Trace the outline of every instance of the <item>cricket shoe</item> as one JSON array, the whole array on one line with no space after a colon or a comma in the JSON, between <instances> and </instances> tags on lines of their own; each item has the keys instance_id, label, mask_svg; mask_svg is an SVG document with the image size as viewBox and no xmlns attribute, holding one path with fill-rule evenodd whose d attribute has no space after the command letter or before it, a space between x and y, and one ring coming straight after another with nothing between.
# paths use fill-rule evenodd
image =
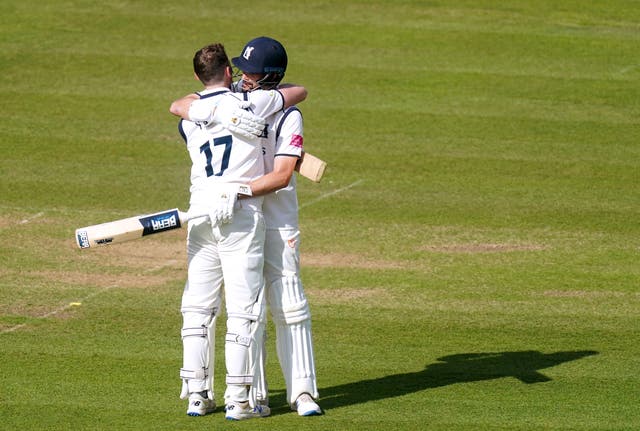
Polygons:
<instances>
[{"instance_id":1,"label":"cricket shoe","mask_svg":"<svg viewBox=\"0 0 640 431\"><path fill-rule=\"evenodd\" d=\"M248 401L243 402L231 402L225 407L226 414L225 416L227 420L236 420L236 421L254 418L266 417L270 415L270 408L265 405L259 405L254 408L251 408Z\"/></svg>"},{"instance_id":2,"label":"cricket shoe","mask_svg":"<svg viewBox=\"0 0 640 431\"><path fill-rule=\"evenodd\" d=\"M313 416L322 415L322 410L312 397L307 393L303 393L296 399L295 404L295 408L300 416Z\"/></svg>"},{"instance_id":3,"label":"cricket shoe","mask_svg":"<svg viewBox=\"0 0 640 431\"><path fill-rule=\"evenodd\" d=\"M203 397L200 393L191 393L189 397L189 402L187 411L187 415L192 416L203 416L207 414L211 413L215 410L216 406L215 401L208 398Z\"/></svg>"}]
</instances>

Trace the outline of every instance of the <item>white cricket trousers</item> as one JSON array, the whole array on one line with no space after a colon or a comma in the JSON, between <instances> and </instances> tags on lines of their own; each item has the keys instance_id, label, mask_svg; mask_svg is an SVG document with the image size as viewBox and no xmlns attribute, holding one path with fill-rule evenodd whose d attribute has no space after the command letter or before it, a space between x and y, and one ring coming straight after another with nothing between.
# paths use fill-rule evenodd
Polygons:
<instances>
[{"instance_id":1,"label":"white cricket trousers","mask_svg":"<svg viewBox=\"0 0 640 431\"><path fill-rule=\"evenodd\" d=\"M262 213L251 209L236 209L232 222L212 228L207 218L196 219L189 222L187 238L188 278L182 298L183 329L210 325L220 306L223 286L227 319L227 334L225 338L225 359L227 372L225 402L251 400L253 405L255 401L251 399L250 386L255 386L256 365L264 329L264 280L263 275L265 224ZM203 337L187 337L183 336L183 370L204 370L211 380L195 378L187 381L188 393L203 390L213 391L212 385L214 340Z\"/></svg>"},{"instance_id":2,"label":"white cricket trousers","mask_svg":"<svg viewBox=\"0 0 640 431\"><path fill-rule=\"evenodd\" d=\"M265 241L265 260L264 267L268 307L276 328L276 343L277 353L286 386L288 403L293 404L301 393L309 393L313 398L318 398L311 324L311 314L300 276L300 231L294 228L267 229ZM265 373L266 351L263 347L260 365L260 380L258 388L258 397L267 400L268 387Z\"/></svg>"}]
</instances>

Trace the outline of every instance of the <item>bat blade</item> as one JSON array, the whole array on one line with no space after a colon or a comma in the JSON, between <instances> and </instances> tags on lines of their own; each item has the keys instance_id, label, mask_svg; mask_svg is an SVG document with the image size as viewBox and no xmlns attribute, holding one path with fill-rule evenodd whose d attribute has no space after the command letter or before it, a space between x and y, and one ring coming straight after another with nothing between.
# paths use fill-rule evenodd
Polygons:
<instances>
[{"instance_id":1,"label":"bat blade","mask_svg":"<svg viewBox=\"0 0 640 431\"><path fill-rule=\"evenodd\" d=\"M176 208L146 215L141 215L76 229L75 234L76 243L80 249L84 249L91 248L133 240L149 235L180 228L187 222L189 218L187 214Z\"/></svg>"},{"instance_id":2,"label":"bat blade","mask_svg":"<svg viewBox=\"0 0 640 431\"><path fill-rule=\"evenodd\" d=\"M324 174L327 164L327 163L309 153L304 152L300 161L297 167L298 172L303 176L315 182L320 182Z\"/></svg>"}]
</instances>

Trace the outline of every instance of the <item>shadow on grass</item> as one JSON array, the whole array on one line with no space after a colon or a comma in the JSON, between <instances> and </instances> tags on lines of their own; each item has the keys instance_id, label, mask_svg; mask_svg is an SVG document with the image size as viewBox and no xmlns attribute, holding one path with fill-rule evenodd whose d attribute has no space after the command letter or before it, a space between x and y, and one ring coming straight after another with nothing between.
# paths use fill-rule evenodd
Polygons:
<instances>
[{"instance_id":1,"label":"shadow on grass","mask_svg":"<svg viewBox=\"0 0 640 431\"><path fill-rule=\"evenodd\" d=\"M539 370L556 366L560 364L597 354L597 351L566 351L545 354L537 351L520 351L516 352L501 352L457 354L438 358L438 362L429 365L422 371L397 374L320 389L320 404L326 410L370 401L395 397L425 390L454 384L513 377L526 384L534 384L552 380L543 374Z\"/></svg>"}]
</instances>

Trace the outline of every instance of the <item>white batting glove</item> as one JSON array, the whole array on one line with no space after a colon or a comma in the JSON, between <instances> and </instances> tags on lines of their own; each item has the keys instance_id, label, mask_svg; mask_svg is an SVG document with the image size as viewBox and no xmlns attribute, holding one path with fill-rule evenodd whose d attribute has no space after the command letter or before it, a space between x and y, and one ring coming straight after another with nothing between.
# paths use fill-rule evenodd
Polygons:
<instances>
[{"instance_id":1,"label":"white batting glove","mask_svg":"<svg viewBox=\"0 0 640 431\"><path fill-rule=\"evenodd\" d=\"M251 103L247 101L241 101L234 97L230 96L220 97L212 116L213 122L220 124L232 132L247 138L254 138L264 136L266 124L263 118L255 115L244 109L251 106Z\"/></svg>"},{"instance_id":2,"label":"white batting glove","mask_svg":"<svg viewBox=\"0 0 640 431\"><path fill-rule=\"evenodd\" d=\"M237 195L225 192L222 192L214 196L214 204L209 213L210 224L214 227L218 226L224 223L230 223L233 219L233 210L237 199Z\"/></svg>"},{"instance_id":3,"label":"white batting glove","mask_svg":"<svg viewBox=\"0 0 640 431\"><path fill-rule=\"evenodd\" d=\"M214 227L218 226L224 223L231 223L233 219L235 205L239 195L251 196L252 195L250 187L248 185L240 184L222 184L217 186L212 198L213 204L209 212L209 217L211 225Z\"/></svg>"},{"instance_id":4,"label":"white batting glove","mask_svg":"<svg viewBox=\"0 0 640 431\"><path fill-rule=\"evenodd\" d=\"M207 127L219 125L240 136L251 139L264 136L266 124L264 119L246 110L251 104L249 101L242 101L230 95L214 98L215 105L208 99L195 100L190 106L188 115L190 120Z\"/></svg>"}]
</instances>

